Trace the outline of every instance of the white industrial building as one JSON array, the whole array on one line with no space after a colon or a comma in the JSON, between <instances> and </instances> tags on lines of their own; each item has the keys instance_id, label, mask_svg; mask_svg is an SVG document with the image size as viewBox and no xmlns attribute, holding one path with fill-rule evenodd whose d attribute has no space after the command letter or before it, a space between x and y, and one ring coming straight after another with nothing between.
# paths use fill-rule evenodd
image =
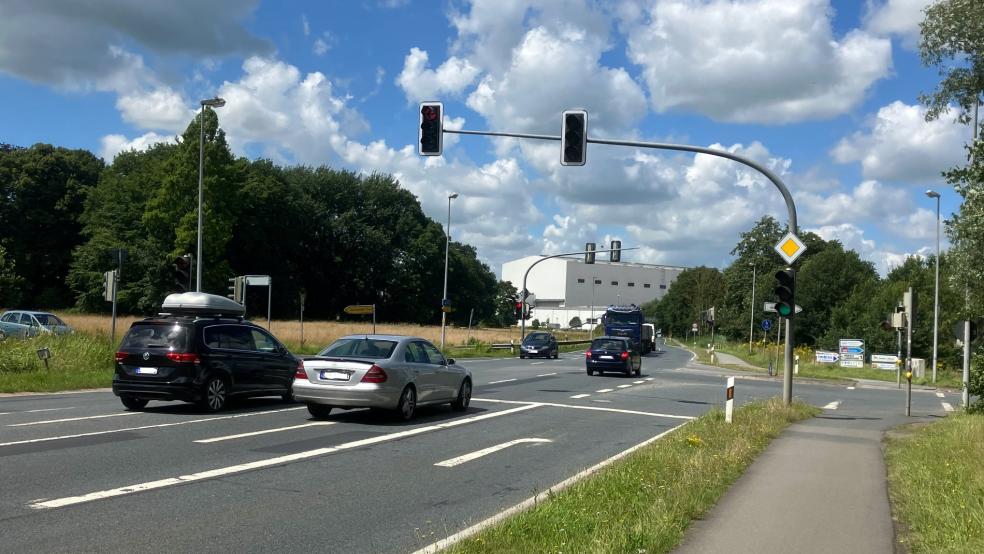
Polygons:
<instances>
[{"instance_id":1,"label":"white industrial building","mask_svg":"<svg viewBox=\"0 0 984 554\"><path fill-rule=\"evenodd\" d=\"M552 326L567 327L572 318L576 316L585 324L604 313L605 307L612 304L635 304L641 306L646 303L663 297L684 267L596 260L595 264L585 264L583 259L565 258L551 258L538 263L529 273L527 279L527 288L535 297L535 308L532 315L542 323L548 321ZM533 263L541 260L543 256L530 256L503 263L501 275L502 280L511 282L518 291L522 291L524 275Z\"/></svg>"}]
</instances>

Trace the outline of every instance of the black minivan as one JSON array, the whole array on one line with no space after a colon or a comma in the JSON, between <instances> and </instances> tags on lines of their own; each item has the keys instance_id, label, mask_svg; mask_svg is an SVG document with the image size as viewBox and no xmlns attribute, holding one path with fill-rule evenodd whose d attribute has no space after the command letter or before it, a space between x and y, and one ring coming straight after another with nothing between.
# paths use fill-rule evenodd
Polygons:
<instances>
[{"instance_id":1,"label":"black minivan","mask_svg":"<svg viewBox=\"0 0 984 554\"><path fill-rule=\"evenodd\" d=\"M115 371L112 388L127 409L142 410L150 400L178 400L198 403L206 411L213 412L223 410L232 396L242 397L278 395L290 401L292 381L300 361L268 331L240 317L231 316L221 310L210 316L198 309L199 313L165 313L133 323L116 353ZM202 293L185 293L180 296L213 297Z\"/></svg>"}]
</instances>

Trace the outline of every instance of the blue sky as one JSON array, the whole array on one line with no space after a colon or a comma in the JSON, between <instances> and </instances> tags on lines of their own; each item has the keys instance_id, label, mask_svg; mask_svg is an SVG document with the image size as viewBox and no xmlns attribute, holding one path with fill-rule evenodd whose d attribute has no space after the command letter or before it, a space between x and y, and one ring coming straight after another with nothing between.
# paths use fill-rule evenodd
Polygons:
<instances>
[{"instance_id":1,"label":"blue sky","mask_svg":"<svg viewBox=\"0 0 984 554\"><path fill-rule=\"evenodd\" d=\"M0 0L0 141L26 146L38 142L89 149L109 161L120 150L172 139L187 126L200 99L220 94L229 102L218 114L236 153L278 161L393 173L416 195L431 218L444 222L449 191L461 193L454 203L454 238L472 244L497 273L503 261L534 253L557 252L615 238L640 249L625 259L674 265L726 265L738 235L765 213L787 219L779 196L763 177L729 162L706 157L590 145L585 168L560 168L558 144L448 136L443 158L424 160L414 154L418 101L444 100L447 127L559 134L561 111L572 106L589 109L591 136L688 143L727 149L751 157L780 174L796 198L800 227L855 248L884 272L908 255L932 253L936 206L923 193L928 187L942 191L943 218L958 207L958 199L938 173L962 161L971 130L950 120L926 123L916 97L936 86L936 70L922 67L915 48L924 0L626 0L611 2L568 0L286 2L219 0L203 5L187 0L152 5L138 0L100 0L70 9L55 1Z\"/></svg>"}]
</instances>

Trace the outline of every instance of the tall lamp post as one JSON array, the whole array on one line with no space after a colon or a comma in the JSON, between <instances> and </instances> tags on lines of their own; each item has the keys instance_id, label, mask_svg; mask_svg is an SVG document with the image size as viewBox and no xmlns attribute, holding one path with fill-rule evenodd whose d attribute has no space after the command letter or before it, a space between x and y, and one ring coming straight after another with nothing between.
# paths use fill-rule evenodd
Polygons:
<instances>
[{"instance_id":1,"label":"tall lamp post","mask_svg":"<svg viewBox=\"0 0 984 554\"><path fill-rule=\"evenodd\" d=\"M226 102L223 98L217 97L200 101L201 108L200 125L200 149L197 216L198 214L197 229L196 270L196 291L200 293L202 289L203 245L203 180L204 158L204 119L205 107L216 108L224 106Z\"/></svg>"},{"instance_id":2,"label":"tall lamp post","mask_svg":"<svg viewBox=\"0 0 984 554\"><path fill-rule=\"evenodd\" d=\"M939 229L940 231L940 194L932 190L927 190L925 196L936 199L936 249L935 272L934 311L933 340L932 373L932 382L936 383L937 373L938 332L939 306L939 268L940 246Z\"/></svg>"},{"instance_id":3,"label":"tall lamp post","mask_svg":"<svg viewBox=\"0 0 984 554\"><path fill-rule=\"evenodd\" d=\"M441 348L443 352L445 347L446 331L446 310L449 304L447 299L448 277L448 268L451 216L451 201L459 196L456 192L448 195L448 218L446 238L446 250L444 274L444 284L442 302L442 316L441 339Z\"/></svg>"},{"instance_id":4,"label":"tall lamp post","mask_svg":"<svg viewBox=\"0 0 984 554\"><path fill-rule=\"evenodd\" d=\"M750 305L750 319L749 342L749 354L752 354L753 333L754 325L755 288L756 282L756 264L753 262L748 264L753 268L752 293Z\"/></svg>"}]
</instances>

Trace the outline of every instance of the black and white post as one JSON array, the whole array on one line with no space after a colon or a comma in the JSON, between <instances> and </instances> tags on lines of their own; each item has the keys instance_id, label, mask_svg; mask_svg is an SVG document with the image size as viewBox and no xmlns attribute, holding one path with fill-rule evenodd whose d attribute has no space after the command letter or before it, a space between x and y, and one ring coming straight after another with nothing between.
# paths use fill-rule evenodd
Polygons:
<instances>
[{"instance_id":1,"label":"black and white post","mask_svg":"<svg viewBox=\"0 0 984 554\"><path fill-rule=\"evenodd\" d=\"M725 420L727 423L731 423L733 418L734 392L735 378L732 376L727 379L726 391L725 414Z\"/></svg>"}]
</instances>

